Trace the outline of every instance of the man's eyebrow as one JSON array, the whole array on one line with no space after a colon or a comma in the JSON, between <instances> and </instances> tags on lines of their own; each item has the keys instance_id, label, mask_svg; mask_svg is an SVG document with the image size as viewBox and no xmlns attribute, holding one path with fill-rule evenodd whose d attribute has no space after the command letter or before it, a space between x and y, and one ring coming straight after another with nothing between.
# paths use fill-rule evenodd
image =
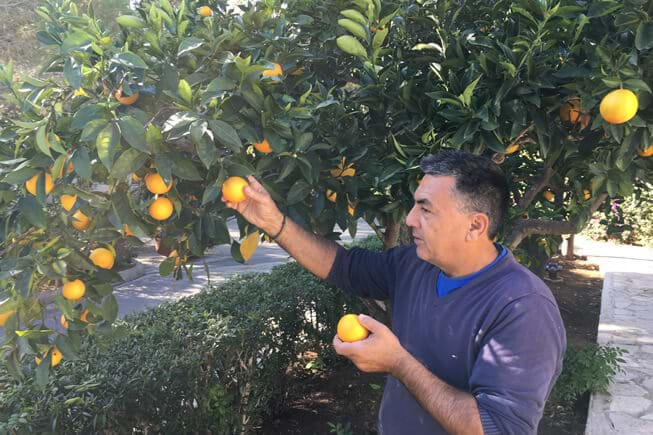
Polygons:
<instances>
[{"instance_id":1,"label":"man's eyebrow","mask_svg":"<svg viewBox=\"0 0 653 435\"><path fill-rule=\"evenodd\" d=\"M416 200L416 203L420 205L425 205L430 206L431 204L429 200L425 198L421 198Z\"/></svg>"}]
</instances>

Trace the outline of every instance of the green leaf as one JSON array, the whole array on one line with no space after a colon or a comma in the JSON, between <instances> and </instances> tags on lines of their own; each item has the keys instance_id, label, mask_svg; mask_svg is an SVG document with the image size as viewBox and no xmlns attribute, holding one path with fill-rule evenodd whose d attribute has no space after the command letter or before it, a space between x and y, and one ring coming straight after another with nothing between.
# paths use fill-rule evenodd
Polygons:
<instances>
[{"instance_id":1,"label":"green leaf","mask_svg":"<svg viewBox=\"0 0 653 435\"><path fill-rule=\"evenodd\" d=\"M183 157L182 155L178 155L173 160L172 172L180 178L192 181L201 181L202 178L197 169L191 160Z\"/></svg>"},{"instance_id":2,"label":"green leaf","mask_svg":"<svg viewBox=\"0 0 653 435\"><path fill-rule=\"evenodd\" d=\"M386 28L382 30L378 30L375 34L373 40L373 47L375 50L381 48L389 31L389 30L386 26Z\"/></svg>"},{"instance_id":3,"label":"green leaf","mask_svg":"<svg viewBox=\"0 0 653 435\"><path fill-rule=\"evenodd\" d=\"M64 64L64 77L67 82L75 89L79 89L82 85L82 68L81 64L76 61L74 57L70 56L66 60Z\"/></svg>"},{"instance_id":4,"label":"green leaf","mask_svg":"<svg viewBox=\"0 0 653 435\"><path fill-rule=\"evenodd\" d=\"M119 310L117 302L115 297L112 293L105 298L102 308L102 314L103 318L109 322L115 321L118 315Z\"/></svg>"},{"instance_id":5,"label":"green leaf","mask_svg":"<svg viewBox=\"0 0 653 435\"><path fill-rule=\"evenodd\" d=\"M231 254L233 259L237 262L242 264L245 262L240 251L240 245L237 241L232 241L231 248Z\"/></svg>"},{"instance_id":6,"label":"green leaf","mask_svg":"<svg viewBox=\"0 0 653 435\"><path fill-rule=\"evenodd\" d=\"M108 121L105 119L94 119L86 124L80 136L82 141L90 143L95 143L97 139L98 134L108 125Z\"/></svg>"},{"instance_id":7,"label":"green leaf","mask_svg":"<svg viewBox=\"0 0 653 435\"><path fill-rule=\"evenodd\" d=\"M105 109L99 105L95 104L90 105L82 106L73 116L71 128L75 130L80 130L84 128L90 121L100 118L104 118L103 113Z\"/></svg>"},{"instance_id":8,"label":"green leaf","mask_svg":"<svg viewBox=\"0 0 653 435\"><path fill-rule=\"evenodd\" d=\"M356 10L352 9L347 9L340 11L340 14L365 26L369 24L366 17L364 17L361 13Z\"/></svg>"},{"instance_id":9,"label":"green leaf","mask_svg":"<svg viewBox=\"0 0 653 435\"><path fill-rule=\"evenodd\" d=\"M242 142L236 130L229 124L221 120L210 120L209 123L210 130L214 133L217 140L224 145L228 147L235 152L240 152L242 149Z\"/></svg>"},{"instance_id":10,"label":"green leaf","mask_svg":"<svg viewBox=\"0 0 653 435\"><path fill-rule=\"evenodd\" d=\"M465 106L469 107L471 103L471 98L473 95L475 88L477 85L482 76L480 76L476 79L466 87L463 93L460 98L461 98L461 100Z\"/></svg>"},{"instance_id":11,"label":"green leaf","mask_svg":"<svg viewBox=\"0 0 653 435\"><path fill-rule=\"evenodd\" d=\"M73 162L75 172L81 177L86 180L90 181L92 177L92 170L90 158L87 147L79 147L75 149L72 155L71 161Z\"/></svg>"},{"instance_id":12,"label":"green leaf","mask_svg":"<svg viewBox=\"0 0 653 435\"><path fill-rule=\"evenodd\" d=\"M120 25L126 28L133 28L135 29L144 28L148 25L140 18L132 15L125 15L116 17L116 22Z\"/></svg>"},{"instance_id":13,"label":"green leaf","mask_svg":"<svg viewBox=\"0 0 653 435\"><path fill-rule=\"evenodd\" d=\"M644 91L648 92L649 93L653 93L651 89L646 82L640 79L629 79L624 82L626 88L633 90Z\"/></svg>"},{"instance_id":14,"label":"green leaf","mask_svg":"<svg viewBox=\"0 0 653 435\"><path fill-rule=\"evenodd\" d=\"M186 80L182 79L178 81L178 87L177 91L179 95L186 103L191 104L192 100L192 90L190 86Z\"/></svg>"},{"instance_id":15,"label":"green leaf","mask_svg":"<svg viewBox=\"0 0 653 435\"><path fill-rule=\"evenodd\" d=\"M310 194L311 188L309 184L302 180L298 180L290 189L288 193L287 204L292 205L300 202L306 198Z\"/></svg>"},{"instance_id":16,"label":"green leaf","mask_svg":"<svg viewBox=\"0 0 653 435\"><path fill-rule=\"evenodd\" d=\"M52 156L49 145L47 141L46 134L46 126L44 125L37 130L36 139L36 143L39 150L44 154L52 158Z\"/></svg>"},{"instance_id":17,"label":"green leaf","mask_svg":"<svg viewBox=\"0 0 653 435\"><path fill-rule=\"evenodd\" d=\"M68 336L63 334L59 334L55 340L55 345L59 350L62 354L63 358L67 360L78 360L79 358L78 354L72 341Z\"/></svg>"},{"instance_id":18,"label":"green leaf","mask_svg":"<svg viewBox=\"0 0 653 435\"><path fill-rule=\"evenodd\" d=\"M84 50L88 48L92 43L94 39L92 36L85 32L81 31L75 31L68 36L62 43L60 47L60 53L65 54L69 53L73 51Z\"/></svg>"},{"instance_id":19,"label":"green leaf","mask_svg":"<svg viewBox=\"0 0 653 435\"><path fill-rule=\"evenodd\" d=\"M120 137L120 134L116 126L112 123L110 123L97 135L96 145L98 156L103 164L108 170L112 169L114 159Z\"/></svg>"},{"instance_id":20,"label":"green leaf","mask_svg":"<svg viewBox=\"0 0 653 435\"><path fill-rule=\"evenodd\" d=\"M136 149L130 148L121 154L114 164L110 176L116 179L122 179L133 173L143 166L149 157L148 155L143 153Z\"/></svg>"},{"instance_id":21,"label":"green leaf","mask_svg":"<svg viewBox=\"0 0 653 435\"><path fill-rule=\"evenodd\" d=\"M609 0L607 1L598 1L592 2L587 15L590 18L595 18L605 16L613 13L623 7L622 3L617 1Z\"/></svg>"},{"instance_id":22,"label":"green leaf","mask_svg":"<svg viewBox=\"0 0 653 435\"><path fill-rule=\"evenodd\" d=\"M364 27L360 24L352 20L345 18L338 20L338 24L363 41L367 41L367 32Z\"/></svg>"},{"instance_id":23,"label":"green leaf","mask_svg":"<svg viewBox=\"0 0 653 435\"><path fill-rule=\"evenodd\" d=\"M180 57L185 54L203 45L205 41L201 39L194 37L185 37L180 44L178 50L177 57Z\"/></svg>"},{"instance_id":24,"label":"green leaf","mask_svg":"<svg viewBox=\"0 0 653 435\"><path fill-rule=\"evenodd\" d=\"M117 121L120 128L122 137L134 148L145 153L151 152L146 143L146 131L142 124L134 118L128 115L124 115Z\"/></svg>"},{"instance_id":25,"label":"green leaf","mask_svg":"<svg viewBox=\"0 0 653 435\"><path fill-rule=\"evenodd\" d=\"M641 22L637 29L635 41L635 45L637 49L641 51L649 49L653 47L653 22L649 21Z\"/></svg>"},{"instance_id":26,"label":"green leaf","mask_svg":"<svg viewBox=\"0 0 653 435\"><path fill-rule=\"evenodd\" d=\"M41 228L46 228L47 224L47 217L41 205L36 198L30 195L19 199L18 203L18 207L21 213L33 226ZM40 176L39 183L44 179Z\"/></svg>"},{"instance_id":27,"label":"green leaf","mask_svg":"<svg viewBox=\"0 0 653 435\"><path fill-rule=\"evenodd\" d=\"M156 152L159 148L163 141L163 136L161 132L157 126L153 124L148 124L146 131L146 137L145 137L147 152L152 153Z\"/></svg>"},{"instance_id":28,"label":"green leaf","mask_svg":"<svg viewBox=\"0 0 653 435\"><path fill-rule=\"evenodd\" d=\"M146 64L141 57L131 52L121 52L123 53L116 54L112 60L114 62L129 68L146 69L148 68Z\"/></svg>"},{"instance_id":29,"label":"green leaf","mask_svg":"<svg viewBox=\"0 0 653 435\"><path fill-rule=\"evenodd\" d=\"M191 128L191 137L196 148L196 150L200 159L207 169L211 167L217 160L219 156L219 153L212 140L208 138L205 134L207 124L205 122L201 123L195 123Z\"/></svg>"},{"instance_id":30,"label":"green leaf","mask_svg":"<svg viewBox=\"0 0 653 435\"><path fill-rule=\"evenodd\" d=\"M351 55L367 59L367 52L361 43L355 38L348 35L344 35L337 38L336 42L338 47L344 52Z\"/></svg>"},{"instance_id":31,"label":"green leaf","mask_svg":"<svg viewBox=\"0 0 653 435\"><path fill-rule=\"evenodd\" d=\"M134 213L125 189L117 189L111 197L112 205L112 210L119 219L122 224L127 224L133 231L137 231L147 235L147 231L141 221Z\"/></svg>"},{"instance_id":32,"label":"green leaf","mask_svg":"<svg viewBox=\"0 0 653 435\"><path fill-rule=\"evenodd\" d=\"M174 257L168 257L160 263L159 270L160 277L161 276L169 276L173 271L175 267L176 262L176 258Z\"/></svg>"},{"instance_id":33,"label":"green leaf","mask_svg":"<svg viewBox=\"0 0 653 435\"><path fill-rule=\"evenodd\" d=\"M47 357L42 359L41 364L38 365L36 369L36 382L39 387L44 388L48 385L49 374L51 361L51 357L49 354Z\"/></svg>"}]
</instances>

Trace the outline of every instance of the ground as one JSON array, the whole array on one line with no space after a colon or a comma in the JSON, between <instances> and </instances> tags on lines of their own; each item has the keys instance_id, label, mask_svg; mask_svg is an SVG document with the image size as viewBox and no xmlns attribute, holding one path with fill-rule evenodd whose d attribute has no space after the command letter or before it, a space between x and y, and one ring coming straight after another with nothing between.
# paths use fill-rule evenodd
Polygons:
<instances>
[{"instance_id":1,"label":"ground","mask_svg":"<svg viewBox=\"0 0 653 435\"><path fill-rule=\"evenodd\" d=\"M340 435L361 434L376 434L376 420L384 382L384 375L360 373L352 363L346 363L332 372L315 375L300 373L296 374L295 390L291 393L286 410L268 421L261 432L266 435L279 434L321 434L336 433ZM565 267L560 274L562 281L558 282L546 281L557 300L566 328L569 345L575 347L595 342L599 318L602 280L597 266L578 258L573 261L555 259ZM573 410L567 410L554 403L548 403L538 433L544 435L583 434L587 415L589 394L577 402ZM340 424L341 431L332 430L328 423ZM350 424L350 432L342 428Z\"/></svg>"}]
</instances>

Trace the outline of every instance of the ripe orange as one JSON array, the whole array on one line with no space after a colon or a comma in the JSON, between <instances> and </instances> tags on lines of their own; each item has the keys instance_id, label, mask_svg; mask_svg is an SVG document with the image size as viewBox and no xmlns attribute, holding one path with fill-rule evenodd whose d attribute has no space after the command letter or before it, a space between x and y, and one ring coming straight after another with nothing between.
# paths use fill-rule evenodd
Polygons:
<instances>
[{"instance_id":1,"label":"ripe orange","mask_svg":"<svg viewBox=\"0 0 653 435\"><path fill-rule=\"evenodd\" d=\"M58 365L61 361L63 357L61 353L58 348L54 347L51 351L51 367L54 367ZM40 366L41 360L41 358L37 357L35 357L36 364Z\"/></svg>"},{"instance_id":2,"label":"ripe orange","mask_svg":"<svg viewBox=\"0 0 653 435\"><path fill-rule=\"evenodd\" d=\"M30 178L25 184L27 191L33 195L37 195L37 188L40 177L44 174L45 176L45 193L48 194L51 192L54 187L54 185L52 177L49 173L39 173Z\"/></svg>"},{"instance_id":3,"label":"ripe orange","mask_svg":"<svg viewBox=\"0 0 653 435\"><path fill-rule=\"evenodd\" d=\"M591 198L591 194L590 190L586 189L583 192L584 198L585 200L589 200Z\"/></svg>"},{"instance_id":4,"label":"ripe orange","mask_svg":"<svg viewBox=\"0 0 653 435\"><path fill-rule=\"evenodd\" d=\"M65 173L69 174L74 170L74 166L72 162L73 161L69 162L67 168L67 172ZM65 166L66 166L65 164L61 166L61 167L58 174L58 178L61 178L63 175L63 171Z\"/></svg>"},{"instance_id":5,"label":"ripe orange","mask_svg":"<svg viewBox=\"0 0 653 435\"><path fill-rule=\"evenodd\" d=\"M61 204L64 209L64 210L69 211L73 208L75 204L77 199L77 195L75 195L63 194L60 198Z\"/></svg>"},{"instance_id":6,"label":"ripe orange","mask_svg":"<svg viewBox=\"0 0 653 435\"><path fill-rule=\"evenodd\" d=\"M326 194L327 199L332 202L335 203L337 199L337 193L329 189L327 189Z\"/></svg>"},{"instance_id":7,"label":"ripe orange","mask_svg":"<svg viewBox=\"0 0 653 435\"><path fill-rule=\"evenodd\" d=\"M649 157L653 155L653 145L651 145L644 150L637 150L638 155L642 157Z\"/></svg>"},{"instance_id":8,"label":"ripe orange","mask_svg":"<svg viewBox=\"0 0 653 435\"><path fill-rule=\"evenodd\" d=\"M132 95L123 97L122 94L122 88L121 90L120 88L115 91L114 96L116 100L122 104L127 105L132 105L138 100L139 96L139 92L134 92Z\"/></svg>"},{"instance_id":9,"label":"ripe orange","mask_svg":"<svg viewBox=\"0 0 653 435\"><path fill-rule=\"evenodd\" d=\"M115 259L114 253L110 250L106 248L96 248L90 253L89 258L94 265L100 268L105 269L110 269L113 267Z\"/></svg>"},{"instance_id":10,"label":"ripe orange","mask_svg":"<svg viewBox=\"0 0 653 435\"><path fill-rule=\"evenodd\" d=\"M123 234L128 237L128 236L132 236L134 235L132 231L130 229L127 224L124 224L123 227Z\"/></svg>"},{"instance_id":11,"label":"ripe orange","mask_svg":"<svg viewBox=\"0 0 653 435\"><path fill-rule=\"evenodd\" d=\"M81 210L77 210L73 215L72 226L79 231L83 231L87 229L90 225L91 221L89 217L84 214Z\"/></svg>"},{"instance_id":12,"label":"ripe orange","mask_svg":"<svg viewBox=\"0 0 653 435\"><path fill-rule=\"evenodd\" d=\"M352 216L354 216L355 211L355 207L351 205L348 205L348 213Z\"/></svg>"},{"instance_id":13,"label":"ripe orange","mask_svg":"<svg viewBox=\"0 0 653 435\"><path fill-rule=\"evenodd\" d=\"M520 149L520 145L518 144L513 144L506 148L505 153L506 155L512 154L516 152Z\"/></svg>"},{"instance_id":14,"label":"ripe orange","mask_svg":"<svg viewBox=\"0 0 653 435\"><path fill-rule=\"evenodd\" d=\"M81 298L84 296L86 289L85 283L79 279L74 279L76 280L66 282L62 288L62 294L65 299L72 300L76 300Z\"/></svg>"},{"instance_id":15,"label":"ripe orange","mask_svg":"<svg viewBox=\"0 0 653 435\"><path fill-rule=\"evenodd\" d=\"M203 17L209 17L213 15L213 13L212 9L208 6L201 6L199 9L199 15Z\"/></svg>"},{"instance_id":16,"label":"ripe orange","mask_svg":"<svg viewBox=\"0 0 653 435\"><path fill-rule=\"evenodd\" d=\"M331 169L330 172L331 176L335 178L353 177L357 173L353 163L346 165L344 157L336 168Z\"/></svg>"},{"instance_id":17,"label":"ripe orange","mask_svg":"<svg viewBox=\"0 0 653 435\"><path fill-rule=\"evenodd\" d=\"M577 97L573 97L564 102L560 108L559 114L562 121L567 122L574 124L578 122L580 118L581 114L580 107L580 99Z\"/></svg>"},{"instance_id":18,"label":"ripe orange","mask_svg":"<svg viewBox=\"0 0 653 435\"><path fill-rule=\"evenodd\" d=\"M154 219L159 221L163 221L169 218L173 214L174 208L173 204L171 200L165 197L159 197L151 203L148 209L150 216Z\"/></svg>"},{"instance_id":19,"label":"ripe orange","mask_svg":"<svg viewBox=\"0 0 653 435\"><path fill-rule=\"evenodd\" d=\"M552 202L555 200L555 196L553 192L549 191L545 191L543 194L544 197L547 201Z\"/></svg>"},{"instance_id":20,"label":"ripe orange","mask_svg":"<svg viewBox=\"0 0 653 435\"><path fill-rule=\"evenodd\" d=\"M272 152L272 149L267 139L262 139L264 140L258 143L254 143L254 148L258 151L262 153L267 154Z\"/></svg>"},{"instance_id":21,"label":"ripe orange","mask_svg":"<svg viewBox=\"0 0 653 435\"><path fill-rule=\"evenodd\" d=\"M15 310L10 310L0 314L0 327L3 327L10 316L15 313Z\"/></svg>"},{"instance_id":22,"label":"ripe orange","mask_svg":"<svg viewBox=\"0 0 653 435\"><path fill-rule=\"evenodd\" d=\"M600 107L600 113L606 122L613 124L619 124L624 123L633 118L636 114L638 110L638 101L637 97L632 91L625 89L619 89L610 92L601 100Z\"/></svg>"},{"instance_id":23,"label":"ripe orange","mask_svg":"<svg viewBox=\"0 0 653 435\"><path fill-rule=\"evenodd\" d=\"M164 194L168 192L173 186L173 180L171 179L167 187L163 178L160 174L156 173L150 173L145 176L145 183L147 188L151 193L156 194Z\"/></svg>"},{"instance_id":24,"label":"ripe orange","mask_svg":"<svg viewBox=\"0 0 653 435\"><path fill-rule=\"evenodd\" d=\"M368 338L369 332L366 328L362 326L358 320L358 314L345 314L339 321L337 325L337 336L344 342L354 342Z\"/></svg>"},{"instance_id":25,"label":"ripe orange","mask_svg":"<svg viewBox=\"0 0 653 435\"><path fill-rule=\"evenodd\" d=\"M226 179L222 186L222 194L225 199L230 202L238 203L243 201L247 199L247 196L245 195L244 188L250 184L246 180L237 176L233 176Z\"/></svg>"},{"instance_id":26,"label":"ripe orange","mask_svg":"<svg viewBox=\"0 0 653 435\"><path fill-rule=\"evenodd\" d=\"M276 63L272 63L272 68L264 70L262 73L262 77L277 77L283 74L283 70L280 64Z\"/></svg>"},{"instance_id":27,"label":"ripe orange","mask_svg":"<svg viewBox=\"0 0 653 435\"><path fill-rule=\"evenodd\" d=\"M60 320L60 322L63 327L63 328L67 329L69 325L67 320L64 314L62 314Z\"/></svg>"},{"instance_id":28,"label":"ripe orange","mask_svg":"<svg viewBox=\"0 0 653 435\"><path fill-rule=\"evenodd\" d=\"M87 317L88 315L88 309L86 309L81 313L80 318L80 320L83 322L88 323Z\"/></svg>"}]
</instances>

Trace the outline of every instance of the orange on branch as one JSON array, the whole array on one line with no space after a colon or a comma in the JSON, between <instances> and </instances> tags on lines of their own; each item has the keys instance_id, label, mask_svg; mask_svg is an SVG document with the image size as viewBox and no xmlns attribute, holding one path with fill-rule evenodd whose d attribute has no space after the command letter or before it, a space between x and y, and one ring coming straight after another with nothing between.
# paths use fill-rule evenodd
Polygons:
<instances>
[{"instance_id":1,"label":"orange on branch","mask_svg":"<svg viewBox=\"0 0 653 435\"><path fill-rule=\"evenodd\" d=\"M262 153L267 154L271 153L273 151L267 139L263 139L261 142L255 143L254 144L254 148L258 151Z\"/></svg>"},{"instance_id":2,"label":"orange on branch","mask_svg":"<svg viewBox=\"0 0 653 435\"><path fill-rule=\"evenodd\" d=\"M199 9L199 15L203 17L209 17L213 15L213 10L208 6L201 6Z\"/></svg>"},{"instance_id":3,"label":"orange on branch","mask_svg":"<svg viewBox=\"0 0 653 435\"><path fill-rule=\"evenodd\" d=\"M145 181L146 187L151 193L156 194L164 194L170 191L173 186L173 182L172 178L167 186L162 176L158 173L150 173L145 176Z\"/></svg>"},{"instance_id":4,"label":"orange on branch","mask_svg":"<svg viewBox=\"0 0 653 435\"><path fill-rule=\"evenodd\" d=\"M52 176L48 173L40 173L36 174L25 182L26 189L30 194L35 195L37 194L37 187L41 176L45 175L45 194L49 194L54 187Z\"/></svg>"},{"instance_id":5,"label":"orange on branch","mask_svg":"<svg viewBox=\"0 0 653 435\"><path fill-rule=\"evenodd\" d=\"M650 146L643 150L637 150L637 154L642 157L649 157L653 155L653 145L650 145Z\"/></svg>"},{"instance_id":6,"label":"orange on branch","mask_svg":"<svg viewBox=\"0 0 653 435\"><path fill-rule=\"evenodd\" d=\"M69 211L73 208L75 204L77 199L77 195L62 194L60 198L61 204L64 209L64 210Z\"/></svg>"},{"instance_id":7,"label":"orange on branch","mask_svg":"<svg viewBox=\"0 0 653 435\"><path fill-rule=\"evenodd\" d=\"M58 348L54 347L51 351L51 367L54 367L58 365L61 361L63 357L61 353ZM35 361L37 365L40 365L42 359L37 356L36 358L35 356Z\"/></svg>"},{"instance_id":8,"label":"orange on branch","mask_svg":"<svg viewBox=\"0 0 653 435\"><path fill-rule=\"evenodd\" d=\"M106 248L96 248L90 253L89 258L94 265L100 268L110 270L113 266L115 261L115 257L113 252Z\"/></svg>"},{"instance_id":9,"label":"orange on branch","mask_svg":"<svg viewBox=\"0 0 653 435\"><path fill-rule=\"evenodd\" d=\"M89 228L91 221L89 217L84 214L81 210L77 210L73 215L72 226L79 231L83 231Z\"/></svg>"},{"instance_id":10,"label":"orange on branch","mask_svg":"<svg viewBox=\"0 0 653 435\"><path fill-rule=\"evenodd\" d=\"M620 89L609 92L601 101L600 106L600 114L606 122L613 124L619 124L627 122L635 116L638 110L638 101L637 97L632 91L625 89Z\"/></svg>"},{"instance_id":11,"label":"orange on branch","mask_svg":"<svg viewBox=\"0 0 653 435\"><path fill-rule=\"evenodd\" d=\"M154 219L159 221L163 221L169 218L173 214L174 208L173 204L171 200L165 197L159 197L151 203L148 209L150 216Z\"/></svg>"},{"instance_id":12,"label":"orange on branch","mask_svg":"<svg viewBox=\"0 0 653 435\"><path fill-rule=\"evenodd\" d=\"M115 99L122 104L127 105L131 105L135 103L139 98L139 92L134 92L132 95L128 96L123 96L122 93L122 89L117 89L114 94Z\"/></svg>"},{"instance_id":13,"label":"orange on branch","mask_svg":"<svg viewBox=\"0 0 653 435\"><path fill-rule=\"evenodd\" d=\"M272 68L267 69L262 72L262 77L277 77L283 74L283 70L280 64L276 63L272 63Z\"/></svg>"},{"instance_id":14,"label":"orange on branch","mask_svg":"<svg viewBox=\"0 0 653 435\"><path fill-rule=\"evenodd\" d=\"M577 96L564 102L560 108L559 114L562 121L564 122L568 122L572 124L576 124L579 120L581 115L580 106L580 100Z\"/></svg>"},{"instance_id":15,"label":"orange on branch","mask_svg":"<svg viewBox=\"0 0 653 435\"><path fill-rule=\"evenodd\" d=\"M86 291L86 286L84 282L79 279L75 279L75 280L64 283L62 290L62 294L65 299L72 300L77 300L83 297Z\"/></svg>"}]
</instances>

